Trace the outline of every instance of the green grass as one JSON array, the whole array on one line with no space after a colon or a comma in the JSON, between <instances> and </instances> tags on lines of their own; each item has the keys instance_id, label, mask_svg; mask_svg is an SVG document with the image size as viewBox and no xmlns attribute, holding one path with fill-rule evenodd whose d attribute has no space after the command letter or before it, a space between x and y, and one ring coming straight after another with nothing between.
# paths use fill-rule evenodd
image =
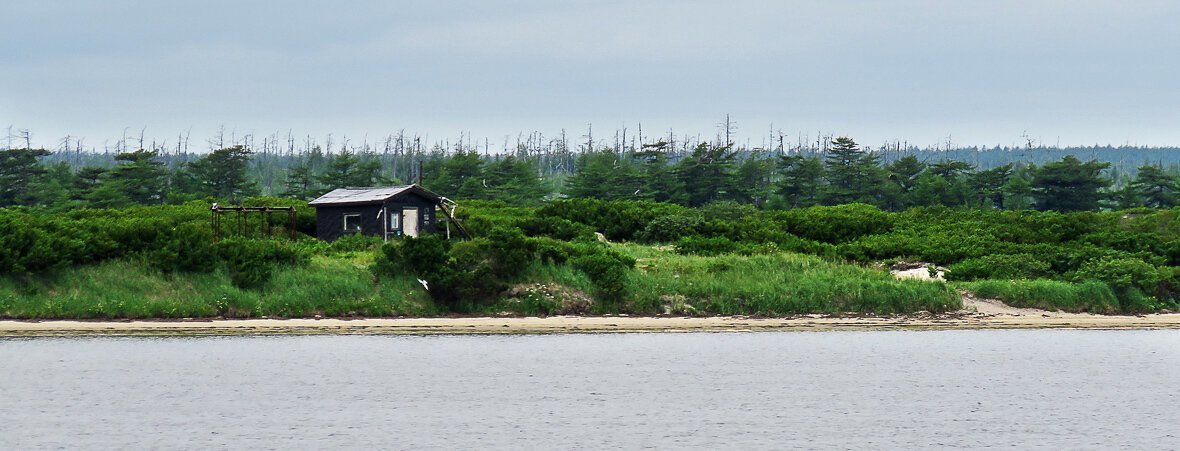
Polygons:
<instances>
[{"instance_id":1,"label":"green grass","mask_svg":"<svg viewBox=\"0 0 1180 451\"><path fill-rule=\"evenodd\" d=\"M121 260L59 270L44 276L28 278L0 277L0 317L27 319L70 319L248 317L369 316L432 315L440 312L413 278L405 277L376 281L366 267L371 255L357 253L355 258L315 257L306 267L278 269L271 280L259 290L242 290L233 286L223 272L163 274L137 262Z\"/></svg>"},{"instance_id":2,"label":"green grass","mask_svg":"<svg viewBox=\"0 0 1180 451\"><path fill-rule=\"evenodd\" d=\"M773 316L812 313L863 313L890 314L922 311L943 312L961 309L961 298L945 283L926 281L898 281L885 272L831 262L815 257L789 253L749 256L725 255L717 257L684 256L650 247L620 244L617 248L637 258L637 270L630 276L631 310L639 312L662 312L668 304L688 304L699 314L740 314Z\"/></svg>"},{"instance_id":3,"label":"green grass","mask_svg":"<svg viewBox=\"0 0 1180 451\"><path fill-rule=\"evenodd\" d=\"M1059 310L1067 312L1086 312L1100 314L1115 314L1119 312L1119 301L1113 291L1105 283L1093 281L1080 283L1074 283L1052 280L985 280L958 284L962 288L981 298L998 299L1011 306L1047 310Z\"/></svg>"}]
</instances>

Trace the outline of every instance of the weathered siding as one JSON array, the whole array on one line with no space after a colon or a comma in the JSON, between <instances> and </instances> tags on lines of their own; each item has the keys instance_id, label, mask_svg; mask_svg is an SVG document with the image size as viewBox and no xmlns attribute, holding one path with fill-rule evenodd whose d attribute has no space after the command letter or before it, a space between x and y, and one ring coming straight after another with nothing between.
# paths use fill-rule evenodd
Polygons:
<instances>
[{"instance_id":1,"label":"weathered siding","mask_svg":"<svg viewBox=\"0 0 1180 451\"><path fill-rule=\"evenodd\" d=\"M334 241L345 234L343 220L344 214L359 213L361 217L361 233L368 235L380 235L382 231L382 223L376 216L381 210L381 205L354 205L350 206L322 206L317 208L317 236L321 239L328 241Z\"/></svg>"},{"instance_id":2,"label":"weathered siding","mask_svg":"<svg viewBox=\"0 0 1180 451\"><path fill-rule=\"evenodd\" d=\"M381 236L385 232L384 225L388 220L384 215L378 216L384 206L391 212L401 212L404 207L415 207L419 209L419 233L434 233L437 229L437 220L436 203L415 193L411 192L393 197L383 204L349 205L344 206L328 205L322 205L316 206L317 218L317 237L326 241L333 241L344 235L343 225L343 218L345 214L357 213L361 214L361 233L366 235ZM394 235L400 235L402 230L389 230Z\"/></svg>"}]
</instances>

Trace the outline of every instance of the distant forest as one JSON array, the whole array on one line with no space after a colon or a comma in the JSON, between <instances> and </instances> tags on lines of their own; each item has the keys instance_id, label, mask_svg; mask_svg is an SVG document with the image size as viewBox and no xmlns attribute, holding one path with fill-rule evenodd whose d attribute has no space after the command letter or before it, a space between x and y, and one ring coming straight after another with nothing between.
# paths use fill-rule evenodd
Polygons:
<instances>
[{"instance_id":1,"label":"distant forest","mask_svg":"<svg viewBox=\"0 0 1180 451\"><path fill-rule=\"evenodd\" d=\"M624 128L604 137L590 131L578 137L532 133L497 143L465 137L426 144L424 137L400 133L375 140L328 136L320 138L273 134L265 137L219 135L197 146L184 134L169 143L145 142L142 137L126 137L109 146L87 148L82 141L64 137L57 149L33 149L27 132L11 134L0 154L0 206L26 206L62 209L81 206L116 207L210 199L232 202L259 195L310 199L333 188L418 183L451 198L499 200L509 204L528 205L559 197L589 197L607 200L652 200L694 206L721 201L752 204L761 208L787 208L865 202L891 211L934 204L957 208L1080 210L1176 206L1180 176L1180 147L1046 147L1030 139L1022 147L915 147L899 141L870 147L847 137L823 136L790 140L783 134L768 134L759 146L732 142L732 126L724 124L713 137L629 134Z\"/></svg>"}]
</instances>

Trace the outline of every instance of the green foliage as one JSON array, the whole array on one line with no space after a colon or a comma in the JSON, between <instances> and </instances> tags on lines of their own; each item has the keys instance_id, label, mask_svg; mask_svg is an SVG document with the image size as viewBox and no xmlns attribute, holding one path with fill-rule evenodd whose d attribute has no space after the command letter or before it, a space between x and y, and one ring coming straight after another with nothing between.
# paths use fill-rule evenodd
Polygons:
<instances>
[{"instance_id":1,"label":"green foliage","mask_svg":"<svg viewBox=\"0 0 1180 451\"><path fill-rule=\"evenodd\" d=\"M201 195L229 201L239 201L245 197L257 194L257 185L248 179L247 168L253 152L241 146L234 146L229 148L217 149L189 164L189 169L197 182L200 186L199 191Z\"/></svg>"},{"instance_id":2,"label":"green foliage","mask_svg":"<svg viewBox=\"0 0 1180 451\"><path fill-rule=\"evenodd\" d=\"M554 217L589 225L612 241L621 240L625 241L635 239L639 233L646 229L648 224L656 218L683 211L685 208L674 205L647 201L625 201L607 202L594 199L571 199L551 202L535 211L540 218Z\"/></svg>"},{"instance_id":3,"label":"green foliage","mask_svg":"<svg viewBox=\"0 0 1180 451\"><path fill-rule=\"evenodd\" d=\"M1051 265L1032 254L992 254L974 258L969 258L950 266L947 275L948 280L956 280L963 281L968 280L991 279L1007 280L1018 279L1035 279L1051 276Z\"/></svg>"},{"instance_id":4,"label":"green foliage","mask_svg":"<svg viewBox=\"0 0 1180 451\"><path fill-rule=\"evenodd\" d=\"M636 264L640 270L632 273L629 279L631 301L627 310L650 313L687 305L698 314L779 316L812 313L830 313L839 314L853 312L886 314L922 311L943 312L958 309L961 305L957 294L942 282L898 281L885 272L831 262L810 256L783 253L750 256L728 255L713 257L676 255L631 245L623 247L626 251L642 256Z\"/></svg>"},{"instance_id":5,"label":"green foliage","mask_svg":"<svg viewBox=\"0 0 1180 451\"><path fill-rule=\"evenodd\" d=\"M738 194L736 189L734 167L736 160L736 154L733 150L731 145L717 146L702 142L698 144L691 154L679 162L675 167L678 173L685 191L685 200L688 206L699 206L715 201L736 199Z\"/></svg>"},{"instance_id":6,"label":"green foliage","mask_svg":"<svg viewBox=\"0 0 1180 451\"><path fill-rule=\"evenodd\" d=\"M1096 280L1104 282L1116 290L1133 289L1149 291L1153 288L1158 279L1158 273L1155 267L1139 259L1125 258L1117 258L1115 259L1098 259L1088 261L1081 266L1074 275L1075 279L1080 281L1089 280Z\"/></svg>"},{"instance_id":7,"label":"green foliage","mask_svg":"<svg viewBox=\"0 0 1180 451\"><path fill-rule=\"evenodd\" d=\"M5 207L17 205L34 205L34 199L32 195L37 178L47 170L38 163L38 159L49 155L51 153L43 149L32 149L26 148L0 150L0 207Z\"/></svg>"},{"instance_id":8,"label":"green foliage","mask_svg":"<svg viewBox=\"0 0 1180 451\"><path fill-rule=\"evenodd\" d=\"M307 263L310 257L285 241L265 240L253 240L238 238L229 238L218 242L216 248L217 254L225 264L231 281L235 287L246 289L257 288L269 281L275 268L281 266L299 266Z\"/></svg>"},{"instance_id":9,"label":"green foliage","mask_svg":"<svg viewBox=\"0 0 1180 451\"><path fill-rule=\"evenodd\" d=\"M206 273L163 274L144 262L119 260L47 272L31 279L0 275L0 318L38 319L197 318L221 317L244 318L264 316L277 317L435 315L441 311L423 295L416 281L410 278L387 278L375 284L369 271L345 259L316 257L307 266L277 266L265 288L244 290L234 286L222 271Z\"/></svg>"},{"instance_id":10,"label":"green foliage","mask_svg":"<svg viewBox=\"0 0 1180 451\"><path fill-rule=\"evenodd\" d=\"M879 155L862 150L856 142L845 136L833 140L824 160L824 177L826 181L823 193L823 204L828 205L838 205L854 203L862 203L878 205L882 204L882 195L887 185L887 172L881 167Z\"/></svg>"},{"instance_id":11,"label":"green foliage","mask_svg":"<svg viewBox=\"0 0 1180 451\"><path fill-rule=\"evenodd\" d=\"M332 252L361 252L374 250L382 247L383 241L381 237L359 234L345 234L329 244L328 247Z\"/></svg>"},{"instance_id":12,"label":"green foliage","mask_svg":"<svg viewBox=\"0 0 1180 451\"><path fill-rule=\"evenodd\" d=\"M828 207L815 207L784 212L777 217L789 232L798 236L822 242L836 244L846 242L865 235L877 235L887 232L893 227L894 217L874 206L861 204L850 204Z\"/></svg>"},{"instance_id":13,"label":"green foliage","mask_svg":"<svg viewBox=\"0 0 1180 451\"><path fill-rule=\"evenodd\" d=\"M1060 310L1068 312L1085 312L1101 314L1111 314L1119 312L1119 302L1111 288L1104 283L1093 281L1076 284L1053 280L986 280L964 284L965 288L976 296L983 298L998 299L1009 305L1024 308L1034 308L1046 310Z\"/></svg>"},{"instance_id":14,"label":"green foliage","mask_svg":"<svg viewBox=\"0 0 1180 451\"><path fill-rule=\"evenodd\" d=\"M636 238L641 241L652 243L665 243L674 242L683 238L697 234L704 224L704 217L697 212L689 211L656 217L649 222Z\"/></svg>"},{"instance_id":15,"label":"green foliage","mask_svg":"<svg viewBox=\"0 0 1180 451\"><path fill-rule=\"evenodd\" d=\"M597 297L608 302L617 303L624 299L628 292L627 277L630 270L634 267L636 260L628 255L621 253L603 245L588 243L577 246L576 251L576 256L570 260L571 265L586 274L594 285Z\"/></svg>"},{"instance_id":16,"label":"green foliage","mask_svg":"<svg viewBox=\"0 0 1180 451\"><path fill-rule=\"evenodd\" d=\"M687 255L715 256L719 255L739 252L742 247L741 245L723 236L709 237L707 238L694 236L692 237L685 237L676 242L675 248L677 253Z\"/></svg>"},{"instance_id":17,"label":"green foliage","mask_svg":"<svg viewBox=\"0 0 1180 451\"><path fill-rule=\"evenodd\" d=\"M529 236L544 236L566 241L594 239L594 229L588 225L571 221L563 218L550 216L546 217L528 216L516 221L516 226Z\"/></svg>"},{"instance_id":18,"label":"green foliage","mask_svg":"<svg viewBox=\"0 0 1180 451\"><path fill-rule=\"evenodd\" d=\"M1047 164L1034 171L1032 183L1034 198L1039 209L1061 211L1096 210L1101 200L1100 190L1109 186L1113 183L1102 174L1111 164L1094 161L1083 162L1072 156L1066 156L1061 161Z\"/></svg>"}]
</instances>

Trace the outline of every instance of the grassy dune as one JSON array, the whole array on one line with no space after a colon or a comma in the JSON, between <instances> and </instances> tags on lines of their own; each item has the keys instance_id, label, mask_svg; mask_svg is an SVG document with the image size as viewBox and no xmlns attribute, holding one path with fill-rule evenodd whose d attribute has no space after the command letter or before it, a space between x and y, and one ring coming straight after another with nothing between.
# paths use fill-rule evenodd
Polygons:
<instances>
[{"instance_id":1,"label":"grassy dune","mask_svg":"<svg viewBox=\"0 0 1180 451\"><path fill-rule=\"evenodd\" d=\"M1079 283L1073 283L1051 280L987 280L958 284L964 289L979 297L1000 300L1009 305L1017 307L1080 313L1114 314L1119 313L1119 301L1113 291L1106 284L1094 281Z\"/></svg>"},{"instance_id":2,"label":"grassy dune","mask_svg":"<svg viewBox=\"0 0 1180 451\"><path fill-rule=\"evenodd\" d=\"M413 278L402 277L375 279L369 268L375 253L363 251L315 256L307 267L281 267L263 287L244 291L232 285L224 272L164 274L134 260L117 260L63 269L41 277L0 277L0 317L32 319L157 318L363 316L430 316L444 313ZM869 313L886 314L925 311L941 312L960 308L960 299L947 285L935 282L895 281L886 273L797 254L704 257L680 255L648 246L618 244L616 248L638 259L637 269L628 273L626 296L620 303L594 303L592 313L626 312L639 314L752 315L770 316L809 313ZM591 293L594 287L584 274L569 266L533 263L518 282L522 284L540 284L568 293ZM501 302L468 311L490 314L505 312L533 315L560 314L561 304L527 296L523 302Z\"/></svg>"},{"instance_id":3,"label":"grassy dune","mask_svg":"<svg viewBox=\"0 0 1180 451\"><path fill-rule=\"evenodd\" d=\"M114 318L261 317L357 316L433 315L439 311L412 278L399 278L376 282L367 268L366 258L316 256L308 266L278 269L267 285L257 290L243 290L233 286L224 272L163 274L137 262L120 260L59 270L44 276L28 278L0 277L0 317L34 319L73 318L79 319Z\"/></svg>"},{"instance_id":4,"label":"grassy dune","mask_svg":"<svg viewBox=\"0 0 1180 451\"><path fill-rule=\"evenodd\" d=\"M811 256L787 253L748 256L726 255L715 257L684 256L650 247L627 245L619 247L638 259L638 269L629 280L635 309L641 311L688 310L703 314L745 314L770 316L811 313L845 313L850 312L883 314L908 313L920 311L942 312L961 309L961 298L943 282L898 281L887 273L851 265L835 263Z\"/></svg>"}]
</instances>

